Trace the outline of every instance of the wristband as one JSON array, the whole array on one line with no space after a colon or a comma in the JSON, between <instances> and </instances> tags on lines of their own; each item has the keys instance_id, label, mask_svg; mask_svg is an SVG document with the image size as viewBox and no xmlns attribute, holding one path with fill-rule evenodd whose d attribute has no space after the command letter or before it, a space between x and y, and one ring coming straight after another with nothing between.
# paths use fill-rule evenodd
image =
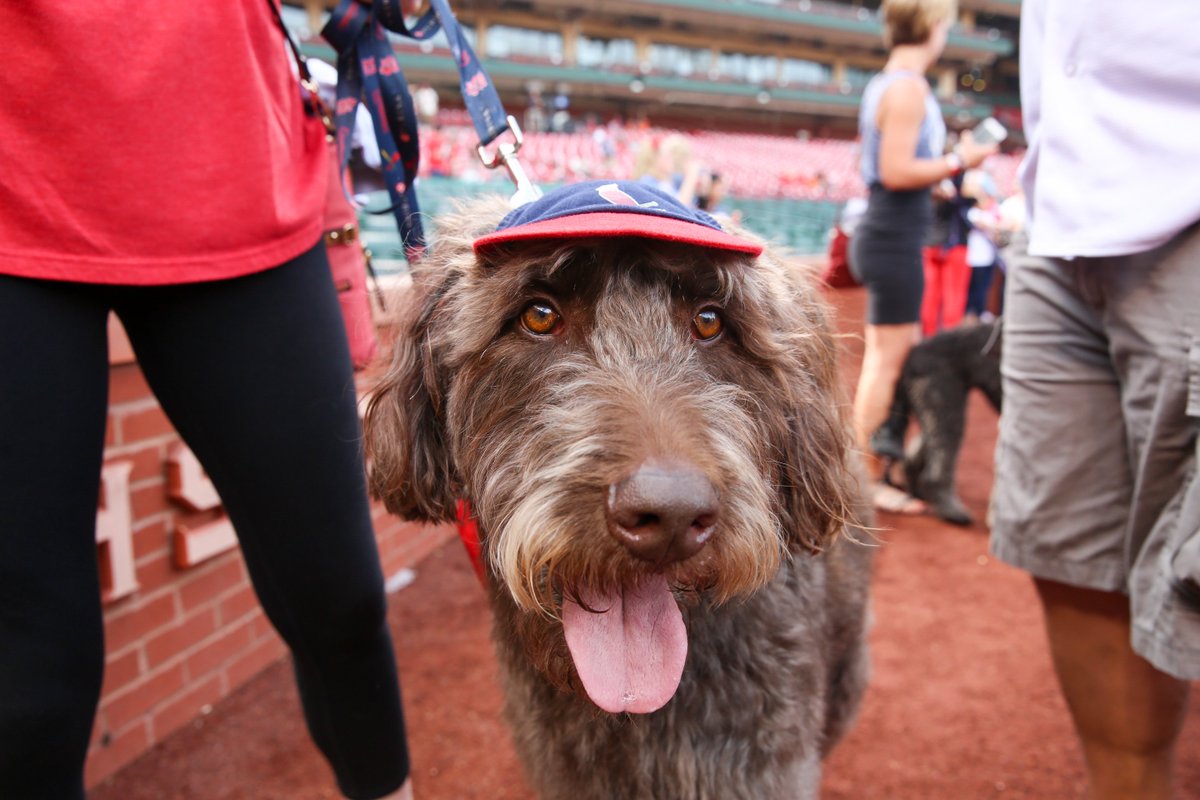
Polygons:
<instances>
[{"instance_id":1,"label":"wristband","mask_svg":"<svg viewBox=\"0 0 1200 800\"><path fill-rule=\"evenodd\" d=\"M951 152L944 157L944 159L950 169L950 178L961 174L964 170L964 162L957 152Z\"/></svg>"}]
</instances>

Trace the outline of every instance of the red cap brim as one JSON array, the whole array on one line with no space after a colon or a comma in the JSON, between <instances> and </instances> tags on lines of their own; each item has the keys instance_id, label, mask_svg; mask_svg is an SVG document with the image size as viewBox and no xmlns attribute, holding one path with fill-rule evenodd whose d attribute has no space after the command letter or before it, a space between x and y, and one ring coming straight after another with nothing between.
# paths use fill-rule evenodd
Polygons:
<instances>
[{"instance_id":1,"label":"red cap brim","mask_svg":"<svg viewBox=\"0 0 1200 800\"><path fill-rule=\"evenodd\" d=\"M762 245L703 225L652 214L623 212L594 212L564 216L497 231L474 240L473 248L476 253L489 246L513 242L540 240L629 236L679 242L710 248L743 253L758 256L764 250Z\"/></svg>"}]
</instances>

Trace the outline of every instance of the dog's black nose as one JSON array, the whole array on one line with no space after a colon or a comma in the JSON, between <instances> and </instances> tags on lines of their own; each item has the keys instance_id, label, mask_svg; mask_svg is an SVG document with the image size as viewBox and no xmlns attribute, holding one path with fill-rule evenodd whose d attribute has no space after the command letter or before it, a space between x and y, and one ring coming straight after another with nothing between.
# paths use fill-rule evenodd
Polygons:
<instances>
[{"instance_id":1,"label":"dog's black nose","mask_svg":"<svg viewBox=\"0 0 1200 800\"><path fill-rule=\"evenodd\" d=\"M648 460L625 479L609 486L608 523L610 532L635 557L660 565L682 561L700 552L712 535L719 510L719 498L716 490L706 476L694 466L676 461Z\"/></svg>"}]
</instances>

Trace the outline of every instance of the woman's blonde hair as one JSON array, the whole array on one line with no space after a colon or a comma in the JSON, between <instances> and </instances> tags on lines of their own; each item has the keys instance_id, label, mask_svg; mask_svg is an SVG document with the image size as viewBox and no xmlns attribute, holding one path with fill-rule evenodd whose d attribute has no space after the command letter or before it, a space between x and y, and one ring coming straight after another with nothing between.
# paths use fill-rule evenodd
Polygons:
<instances>
[{"instance_id":1,"label":"woman's blonde hair","mask_svg":"<svg viewBox=\"0 0 1200 800\"><path fill-rule=\"evenodd\" d=\"M928 41L935 26L942 21L955 19L957 15L957 0L884 0L882 7L884 23L884 42L889 48L899 45L920 45Z\"/></svg>"}]
</instances>

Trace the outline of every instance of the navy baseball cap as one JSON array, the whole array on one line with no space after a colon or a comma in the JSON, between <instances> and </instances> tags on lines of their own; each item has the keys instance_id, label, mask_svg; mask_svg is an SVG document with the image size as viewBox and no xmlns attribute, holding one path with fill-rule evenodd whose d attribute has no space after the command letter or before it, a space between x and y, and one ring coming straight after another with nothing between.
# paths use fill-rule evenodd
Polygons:
<instances>
[{"instance_id":1,"label":"navy baseball cap","mask_svg":"<svg viewBox=\"0 0 1200 800\"><path fill-rule=\"evenodd\" d=\"M630 236L680 242L716 249L758 255L763 251L763 245L726 233L711 215L684 205L671 195L648 184L634 181L591 181L566 185L512 211L503 218L495 231L476 239L473 246L477 254L489 246L518 241Z\"/></svg>"}]
</instances>

